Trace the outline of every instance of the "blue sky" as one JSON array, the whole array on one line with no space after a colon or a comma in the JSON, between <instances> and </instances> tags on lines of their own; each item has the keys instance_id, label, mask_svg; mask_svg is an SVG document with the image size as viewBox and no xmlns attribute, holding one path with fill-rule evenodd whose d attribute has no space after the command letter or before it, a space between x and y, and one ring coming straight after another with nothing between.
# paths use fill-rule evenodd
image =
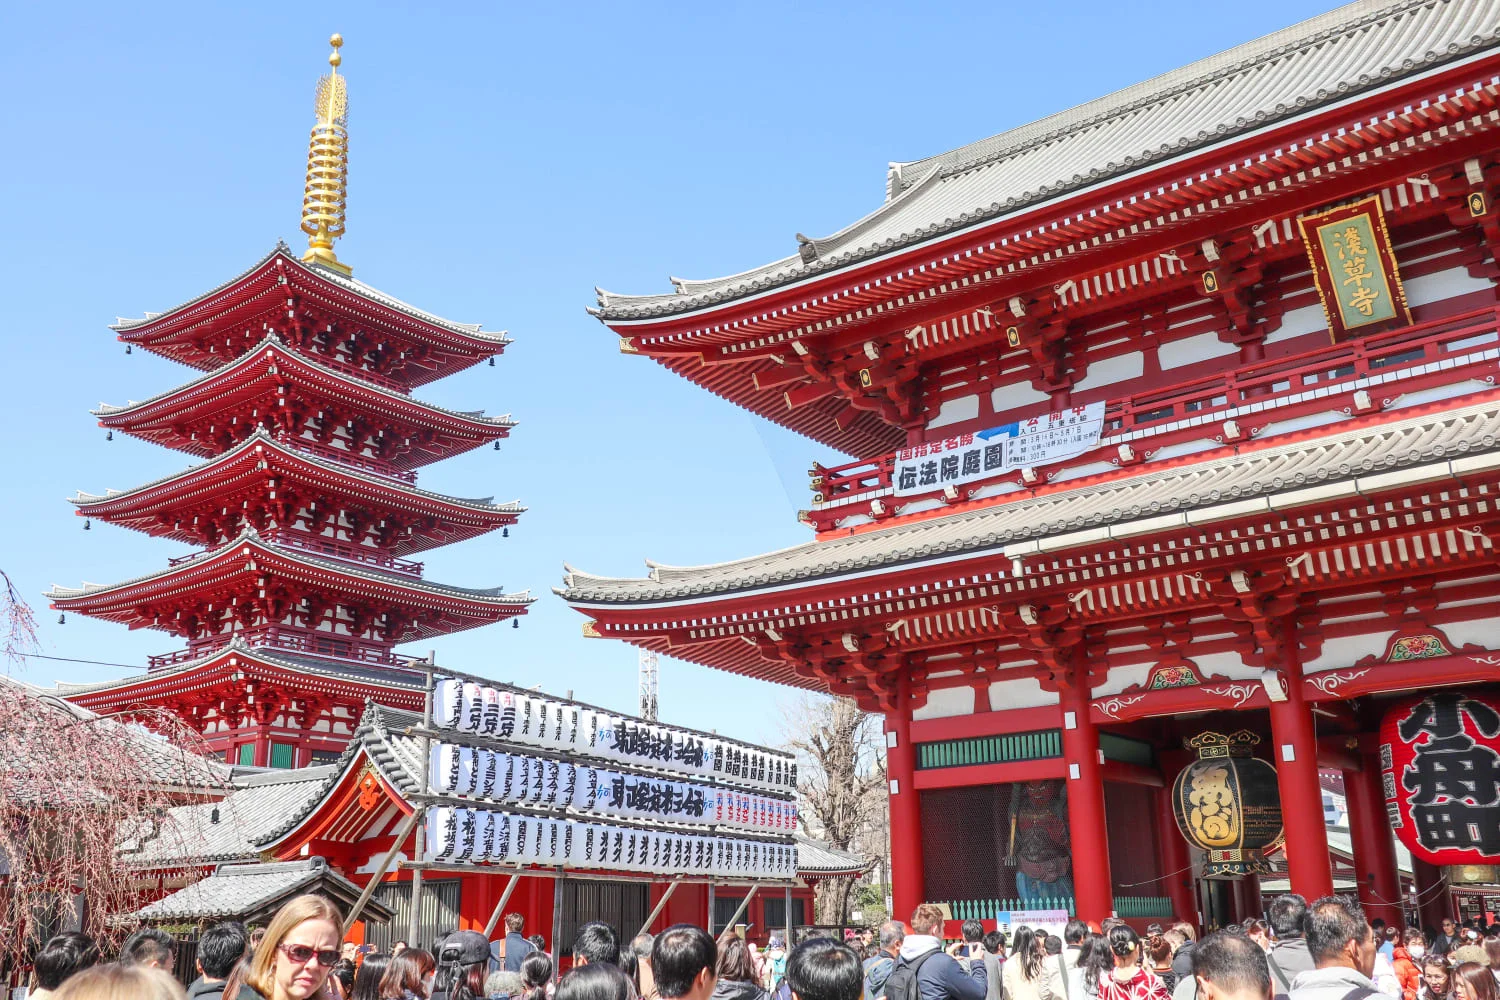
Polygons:
<instances>
[{"instance_id":1,"label":"blue sky","mask_svg":"<svg viewBox=\"0 0 1500 1000\"><path fill-rule=\"evenodd\" d=\"M1183 3L1077 0L1067 4L380 4L6 4L0 16L9 51L0 68L7 154L0 158L0 279L4 284L0 564L34 602L46 655L142 666L148 654L177 648L172 637L48 612L39 594L52 583L108 582L155 570L182 547L104 525L84 533L65 496L132 486L188 465L189 457L119 435L108 444L87 409L152 395L189 379L191 371L139 351L127 357L106 326L115 318L171 308L242 271L282 238L295 245L315 78L326 69L327 35L340 30L352 104L349 232L338 251L363 280L442 316L509 330L517 341L496 368L478 367L420 392L443 406L513 413L521 422L502 452L480 451L423 470L423 486L457 495L519 498L532 508L515 530L428 554L428 576L451 583L531 588L540 599L519 629L491 627L404 649L435 648L441 663L631 711L636 696L634 649L581 636L582 618L550 593L565 560L596 573L643 575L643 558L688 565L744 556L806 540L794 512L807 501L805 469L837 455L738 410L643 359L618 355L613 335L584 313L595 285L619 292L669 291L668 274L695 279L736 272L793 252L793 234L827 235L877 206L887 161L917 159L1027 122L1330 9L1328 2L1284 0L1203 8ZM664 659L660 674L663 719L775 742L787 690ZM98 680L128 672L123 667L34 660L23 675L34 682Z\"/></svg>"}]
</instances>

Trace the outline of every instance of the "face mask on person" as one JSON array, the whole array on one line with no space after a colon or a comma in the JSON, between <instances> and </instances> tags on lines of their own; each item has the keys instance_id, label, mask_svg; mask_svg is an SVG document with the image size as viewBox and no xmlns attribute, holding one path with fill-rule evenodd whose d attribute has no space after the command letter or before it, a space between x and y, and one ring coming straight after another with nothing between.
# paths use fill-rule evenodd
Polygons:
<instances>
[{"instance_id":1,"label":"face mask on person","mask_svg":"<svg viewBox=\"0 0 1500 1000\"><path fill-rule=\"evenodd\" d=\"M1421 945L1413 945L1408 947L1408 953L1413 959L1420 958L1425 955L1425 946Z\"/></svg>"}]
</instances>

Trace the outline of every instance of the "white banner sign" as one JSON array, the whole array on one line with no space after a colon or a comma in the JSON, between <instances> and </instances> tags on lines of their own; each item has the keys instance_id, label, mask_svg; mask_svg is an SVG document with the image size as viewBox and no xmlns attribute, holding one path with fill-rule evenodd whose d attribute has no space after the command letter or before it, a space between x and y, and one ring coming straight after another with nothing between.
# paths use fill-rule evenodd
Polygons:
<instances>
[{"instance_id":1,"label":"white banner sign","mask_svg":"<svg viewBox=\"0 0 1500 1000\"><path fill-rule=\"evenodd\" d=\"M894 470L895 496L926 493L983 480L1011 471L1063 461L1080 455L1099 445L1104 423L1105 405L1102 401L993 428L909 447L898 451Z\"/></svg>"}]
</instances>

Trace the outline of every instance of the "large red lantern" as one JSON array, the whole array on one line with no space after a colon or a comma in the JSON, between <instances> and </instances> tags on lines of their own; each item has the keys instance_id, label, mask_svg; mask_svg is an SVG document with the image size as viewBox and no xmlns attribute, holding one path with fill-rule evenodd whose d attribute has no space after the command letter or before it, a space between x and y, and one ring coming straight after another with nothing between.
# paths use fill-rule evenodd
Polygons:
<instances>
[{"instance_id":1,"label":"large red lantern","mask_svg":"<svg viewBox=\"0 0 1500 1000\"><path fill-rule=\"evenodd\" d=\"M1380 731L1384 794L1392 827L1414 857L1435 865L1467 865L1500 863L1500 706L1493 695L1472 695L1455 689L1403 700L1386 713Z\"/></svg>"}]
</instances>

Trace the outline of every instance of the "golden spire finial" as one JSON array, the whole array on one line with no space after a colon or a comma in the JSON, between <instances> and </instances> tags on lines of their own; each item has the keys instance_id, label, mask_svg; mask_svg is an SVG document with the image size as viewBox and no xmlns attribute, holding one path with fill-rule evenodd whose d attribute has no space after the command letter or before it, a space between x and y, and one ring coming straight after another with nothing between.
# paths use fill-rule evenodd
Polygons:
<instances>
[{"instance_id":1,"label":"golden spire finial","mask_svg":"<svg viewBox=\"0 0 1500 1000\"><path fill-rule=\"evenodd\" d=\"M329 56L330 74L319 79L316 94L316 121L311 132L301 228L309 237L309 248L302 259L350 274L352 269L338 260L333 249L333 241L345 233L348 156L347 118L348 104L346 81L337 73L342 59L338 51L343 43L342 35L336 33L329 38L333 51Z\"/></svg>"}]
</instances>

